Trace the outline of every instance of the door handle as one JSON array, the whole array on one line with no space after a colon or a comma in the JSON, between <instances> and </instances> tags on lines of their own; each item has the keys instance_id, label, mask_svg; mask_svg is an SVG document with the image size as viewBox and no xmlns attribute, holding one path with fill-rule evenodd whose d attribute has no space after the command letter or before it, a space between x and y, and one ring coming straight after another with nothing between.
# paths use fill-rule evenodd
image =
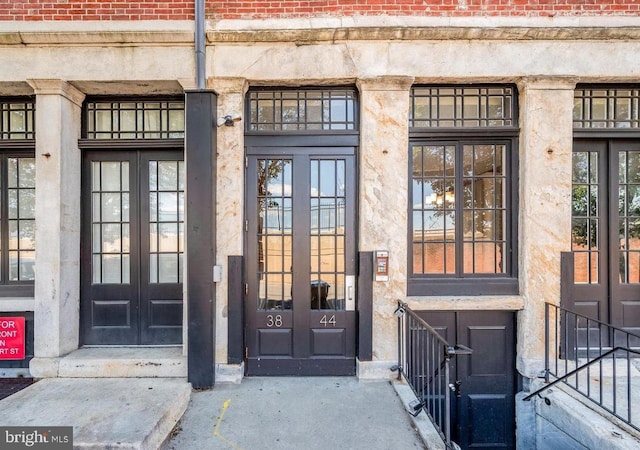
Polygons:
<instances>
[{"instance_id":1,"label":"door handle","mask_svg":"<svg viewBox=\"0 0 640 450\"><path fill-rule=\"evenodd\" d=\"M345 275L345 311L355 311L355 275Z\"/></svg>"}]
</instances>

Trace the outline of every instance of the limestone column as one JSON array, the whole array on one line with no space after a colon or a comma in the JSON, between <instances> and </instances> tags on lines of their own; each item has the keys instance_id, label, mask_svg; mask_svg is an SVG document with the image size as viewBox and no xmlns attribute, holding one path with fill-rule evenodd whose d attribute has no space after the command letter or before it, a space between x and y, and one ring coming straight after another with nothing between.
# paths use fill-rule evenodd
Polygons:
<instances>
[{"instance_id":1,"label":"limestone column","mask_svg":"<svg viewBox=\"0 0 640 450\"><path fill-rule=\"evenodd\" d=\"M63 80L28 80L36 95L36 147L35 151L36 165L36 266L34 319L35 323L35 357L32 363L32 376L47 376L51 374L39 374L33 363L39 359L62 356L79 347L80 260L80 226L81 156L78 146L81 128L81 106L85 95Z\"/></svg>"},{"instance_id":2,"label":"limestone column","mask_svg":"<svg viewBox=\"0 0 640 450\"><path fill-rule=\"evenodd\" d=\"M359 251L389 250L389 282L373 282L373 363L359 363L359 377L389 377L389 363L397 360L397 319L393 314L397 299L405 297L406 287L407 255L408 147L408 126L411 86L414 78L397 76L384 76L358 80L361 105L359 163L360 178L359 183Z\"/></svg>"},{"instance_id":3,"label":"limestone column","mask_svg":"<svg viewBox=\"0 0 640 450\"><path fill-rule=\"evenodd\" d=\"M523 79L519 84L520 100L519 205L519 270L520 292L524 299L525 305L518 318L518 348L517 368L525 377L535 378L544 368L544 302L560 303L560 253L571 249L572 130L573 101L575 80L556 78Z\"/></svg>"},{"instance_id":4,"label":"limestone column","mask_svg":"<svg viewBox=\"0 0 640 450\"><path fill-rule=\"evenodd\" d=\"M217 264L223 267L222 281L216 284L217 299L216 312L216 359L219 363L217 376L224 380L226 375L233 376L220 369L227 362L228 338L228 300L227 295L228 289L227 262L229 256L243 255L243 213L245 176L244 169L244 139L245 121L250 119L244 116L244 100L248 85L245 78L209 78L209 86L218 94L217 117L222 118L227 115L240 114L243 118L232 126L222 126L218 128L217 138L218 154L217 194L216 198L217 250Z\"/></svg>"}]
</instances>

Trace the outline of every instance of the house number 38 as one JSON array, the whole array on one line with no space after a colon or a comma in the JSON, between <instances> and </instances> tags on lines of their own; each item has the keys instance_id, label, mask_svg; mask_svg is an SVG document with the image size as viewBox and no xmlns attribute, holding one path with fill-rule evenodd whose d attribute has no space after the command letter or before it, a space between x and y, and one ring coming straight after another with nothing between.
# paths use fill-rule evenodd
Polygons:
<instances>
[{"instance_id":1,"label":"house number 38","mask_svg":"<svg viewBox=\"0 0 640 450\"><path fill-rule=\"evenodd\" d=\"M282 327L282 316L280 315L268 315L266 325L270 328L275 327L279 328Z\"/></svg>"}]
</instances>

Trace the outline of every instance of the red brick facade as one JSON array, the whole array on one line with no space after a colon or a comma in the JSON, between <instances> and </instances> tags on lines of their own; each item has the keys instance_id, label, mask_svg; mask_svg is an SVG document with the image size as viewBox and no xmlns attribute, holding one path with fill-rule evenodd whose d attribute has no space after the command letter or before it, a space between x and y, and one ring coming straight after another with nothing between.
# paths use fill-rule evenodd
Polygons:
<instances>
[{"instance_id":1,"label":"red brick facade","mask_svg":"<svg viewBox=\"0 0 640 450\"><path fill-rule=\"evenodd\" d=\"M207 17L211 19L231 19L345 16L368 15L459 16L564 16L591 15L640 15L640 2L636 0L308 0L264 1L206 1ZM0 20L35 21L62 20L185 20L193 18L194 0L0 0Z\"/></svg>"}]
</instances>

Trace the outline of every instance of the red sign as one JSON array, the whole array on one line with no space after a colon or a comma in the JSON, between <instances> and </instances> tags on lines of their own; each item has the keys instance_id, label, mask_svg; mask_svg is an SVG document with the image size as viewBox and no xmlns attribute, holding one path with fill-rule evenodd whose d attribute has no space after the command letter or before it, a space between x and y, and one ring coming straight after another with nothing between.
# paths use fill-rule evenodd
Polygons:
<instances>
[{"instance_id":1,"label":"red sign","mask_svg":"<svg viewBox=\"0 0 640 450\"><path fill-rule=\"evenodd\" d=\"M21 360L25 359L25 317L0 317L0 360Z\"/></svg>"}]
</instances>

